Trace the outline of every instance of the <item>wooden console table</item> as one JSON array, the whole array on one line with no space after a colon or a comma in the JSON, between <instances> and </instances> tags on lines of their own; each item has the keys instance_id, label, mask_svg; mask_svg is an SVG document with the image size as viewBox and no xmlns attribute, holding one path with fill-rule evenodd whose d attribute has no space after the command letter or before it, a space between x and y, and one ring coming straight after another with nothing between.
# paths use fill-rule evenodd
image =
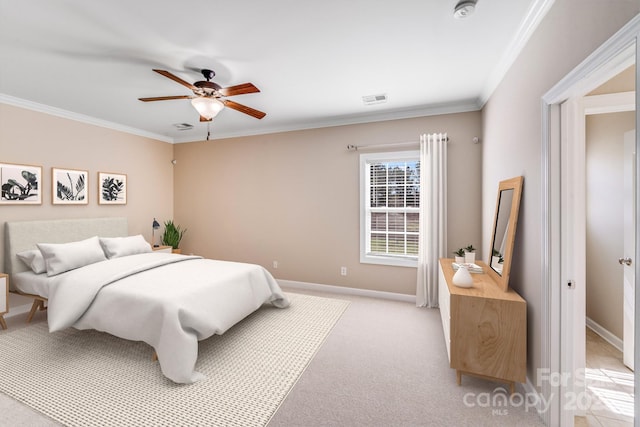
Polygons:
<instances>
[{"instance_id":1,"label":"wooden console table","mask_svg":"<svg viewBox=\"0 0 640 427\"><path fill-rule=\"evenodd\" d=\"M513 290L502 291L487 273L472 273L473 287L463 288L455 286L452 281L454 273L452 266L453 259L440 259L439 303L448 355L451 368L456 369L457 383L461 384L462 375L470 375L491 380L508 383L511 393L515 393L515 382L525 383L526 377L526 301ZM489 267L483 262L479 261L475 263L479 265L486 271Z\"/></svg>"}]
</instances>

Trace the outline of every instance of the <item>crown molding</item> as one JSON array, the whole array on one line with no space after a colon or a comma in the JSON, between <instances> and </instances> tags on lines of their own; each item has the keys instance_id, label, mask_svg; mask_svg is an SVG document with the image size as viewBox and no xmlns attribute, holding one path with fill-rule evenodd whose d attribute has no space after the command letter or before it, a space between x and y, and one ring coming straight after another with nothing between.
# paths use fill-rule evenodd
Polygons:
<instances>
[{"instance_id":1,"label":"crown molding","mask_svg":"<svg viewBox=\"0 0 640 427\"><path fill-rule=\"evenodd\" d=\"M437 115L461 113L477 111L481 109L478 100L467 100L457 103L429 106L425 106L418 108L383 112L375 114L360 115L337 117L326 120L311 121L283 126L267 127L252 131L211 133L209 140L213 140L240 137L295 131L359 124L372 123L376 122L424 117ZM191 137L177 138L173 141L176 143L199 142L204 140Z\"/></svg>"},{"instance_id":2,"label":"crown molding","mask_svg":"<svg viewBox=\"0 0 640 427\"><path fill-rule=\"evenodd\" d=\"M526 44L556 0L536 0L529 9L525 17L522 21L516 34L487 80L479 99L480 107L484 106L524 48Z\"/></svg>"},{"instance_id":3,"label":"crown molding","mask_svg":"<svg viewBox=\"0 0 640 427\"><path fill-rule=\"evenodd\" d=\"M6 104L59 117L80 122L110 129L157 140L170 143L174 142L173 138L161 135L135 128L77 113L23 99L0 93L0 103Z\"/></svg>"},{"instance_id":4,"label":"crown molding","mask_svg":"<svg viewBox=\"0 0 640 427\"><path fill-rule=\"evenodd\" d=\"M477 111L481 109L479 100L464 100L459 102L384 112L362 115L354 115L280 126L269 127L248 131L214 133L210 134L210 140L261 135L302 130L377 122L449 114ZM11 105L68 119L153 139L169 143L182 143L203 141L205 139L192 136L180 138L174 138L103 120L93 117L30 101L0 93L0 103Z\"/></svg>"}]
</instances>

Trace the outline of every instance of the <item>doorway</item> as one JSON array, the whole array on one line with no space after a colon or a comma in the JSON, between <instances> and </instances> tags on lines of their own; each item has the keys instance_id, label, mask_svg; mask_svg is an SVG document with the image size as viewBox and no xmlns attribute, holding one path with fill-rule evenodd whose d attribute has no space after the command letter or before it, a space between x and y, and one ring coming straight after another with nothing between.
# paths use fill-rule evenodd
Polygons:
<instances>
[{"instance_id":1,"label":"doorway","mask_svg":"<svg viewBox=\"0 0 640 427\"><path fill-rule=\"evenodd\" d=\"M633 156L635 145L635 108L631 105L635 99L635 67L630 67L582 100L586 117L585 141L586 235L586 341L585 366L575 368L584 370L584 395L581 421L596 425L633 424L633 373L625 364L633 368L634 338L634 307L633 276L625 280L624 275L633 273L631 267L619 262L624 257L635 259L633 244L635 240L633 182L635 171ZM612 95L607 92L621 87L626 91ZM576 334L585 331L584 325L579 331L579 319L576 319ZM576 354L576 364L582 358ZM625 98L631 102L619 103Z\"/></svg>"}]
</instances>

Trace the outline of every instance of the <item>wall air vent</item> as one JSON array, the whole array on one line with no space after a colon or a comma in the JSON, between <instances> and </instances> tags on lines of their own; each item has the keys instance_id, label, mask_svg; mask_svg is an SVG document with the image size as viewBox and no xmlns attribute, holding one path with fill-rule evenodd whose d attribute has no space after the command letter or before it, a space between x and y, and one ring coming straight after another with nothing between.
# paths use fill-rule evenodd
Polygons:
<instances>
[{"instance_id":1,"label":"wall air vent","mask_svg":"<svg viewBox=\"0 0 640 427\"><path fill-rule=\"evenodd\" d=\"M174 126L179 130L183 131L192 129L194 126L188 123L178 123L173 125Z\"/></svg>"},{"instance_id":2,"label":"wall air vent","mask_svg":"<svg viewBox=\"0 0 640 427\"><path fill-rule=\"evenodd\" d=\"M363 96L362 98L364 105L372 105L376 104L385 103L387 100L387 95L385 94L376 94L378 95L373 95Z\"/></svg>"}]
</instances>

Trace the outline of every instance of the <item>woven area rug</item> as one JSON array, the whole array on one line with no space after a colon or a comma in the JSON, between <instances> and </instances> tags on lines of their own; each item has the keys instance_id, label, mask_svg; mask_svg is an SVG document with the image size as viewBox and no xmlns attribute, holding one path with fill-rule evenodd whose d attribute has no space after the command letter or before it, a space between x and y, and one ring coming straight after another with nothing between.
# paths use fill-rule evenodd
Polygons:
<instances>
[{"instance_id":1,"label":"woven area rug","mask_svg":"<svg viewBox=\"0 0 640 427\"><path fill-rule=\"evenodd\" d=\"M287 310L264 306L221 336L214 336L200 343L196 370L206 375L206 379L190 385L175 384L162 375L157 362L151 362L152 348L146 344L119 339L105 333L72 329L50 334L44 322L14 331L0 332L0 391L67 426L262 426L266 425L308 364L348 305L347 301L289 293L291 305Z\"/></svg>"}]
</instances>

